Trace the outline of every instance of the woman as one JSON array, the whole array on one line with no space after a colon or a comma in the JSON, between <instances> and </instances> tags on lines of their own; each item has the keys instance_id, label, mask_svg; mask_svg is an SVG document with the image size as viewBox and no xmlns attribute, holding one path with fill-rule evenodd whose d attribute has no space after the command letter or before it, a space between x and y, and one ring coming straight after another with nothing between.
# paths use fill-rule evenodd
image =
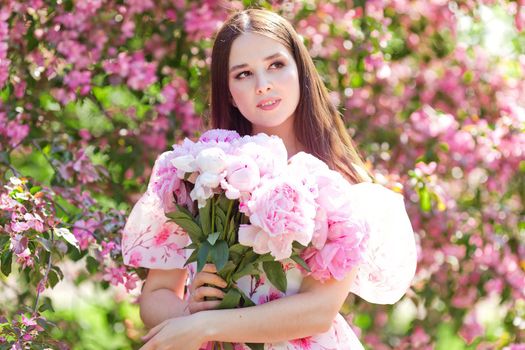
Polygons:
<instances>
[{"instance_id":1,"label":"woman","mask_svg":"<svg viewBox=\"0 0 525 350\"><path fill-rule=\"evenodd\" d=\"M140 300L141 316L146 326L152 328L145 338L144 349L173 349L196 350L209 341L238 343L237 349L249 349L244 343L264 343L266 349L364 349L345 320L338 312L350 291L373 303L394 303L405 293L415 272L415 247L413 233L405 211L402 197L377 185L366 183L369 179L338 112L332 103L305 47L289 22L274 13L263 10L251 9L233 15L219 31L212 51L212 67L211 117L214 128L235 130L242 135L264 133L282 137L290 157L301 150L314 155L342 174L352 183L357 184L356 198L372 224L368 250L364 262L340 280L330 280L323 283L302 274L292 266L287 270L288 290L284 295L265 282L255 287L249 275L239 282L239 286L249 292L257 306L241 309L215 310L224 294L221 289L226 284L217 274L213 264L196 274L193 266L183 268L186 251L171 248L180 246L185 234L166 224L161 205L149 189L134 208L124 230L123 249L126 263L150 268ZM172 229L170 239L158 240L160 233ZM145 242L128 249L130 242ZM150 184L156 180L155 167Z\"/></svg>"}]
</instances>

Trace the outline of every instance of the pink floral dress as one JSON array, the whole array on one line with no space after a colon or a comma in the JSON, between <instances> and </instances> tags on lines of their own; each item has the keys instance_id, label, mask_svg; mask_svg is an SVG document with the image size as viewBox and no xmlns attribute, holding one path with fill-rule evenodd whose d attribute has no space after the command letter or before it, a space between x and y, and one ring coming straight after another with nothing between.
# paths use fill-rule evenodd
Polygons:
<instances>
[{"instance_id":1,"label":"pink floral dress","mask_svg":"<svg viewBox=\"0 0 525 350\"><path fill-rule=\"evenodd\" d=\"M369 183L360 183L355 192L355 201L359 201L359 207L370 226L370 233L364 258L358 268L357 275L349 291L372 303L381 304L393 304L403 296L410 285L416 269L416 249L413 231L406 212L402 195L387 189L381 185ZM151 186L155 179L153 175L148 189L134 207L125 226L122 243L124 262L132 266L140 266L152 269L164 269L185 268L184 264L191 251L182 249L190 243L187 234L176 225L166 221L161 201L152 191ZM339 313L328 332L301 339L291 340L285 342L265 344L265 350L355 350L364 349L345 319ZM285 262L288 284L286 295L274 288L264 275L258 280L247 275L238 281L238 286L258 305L298 292L304 276L291 260ZM190 284L195 275L196 265L191 263L188 267L189 275L187 284ZM235 349L249 350L247 346L240 344Z\"/></svg>"}]
</instances>

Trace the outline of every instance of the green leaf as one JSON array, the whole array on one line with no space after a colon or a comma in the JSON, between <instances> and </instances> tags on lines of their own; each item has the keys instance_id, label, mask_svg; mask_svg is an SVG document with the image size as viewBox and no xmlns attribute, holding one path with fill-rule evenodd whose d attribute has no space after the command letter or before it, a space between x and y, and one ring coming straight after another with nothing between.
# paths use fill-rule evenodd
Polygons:
<instances>
[{"instance_id":1,"label":"green leaf","mask_svg":"<svg viewBox=\"0 0 525 350\"><path fill-rule=\"evenodd\" d=\"M286 274L285 273L283 267L281 263L277 261L272 261L268 262L263 262L263 269L271 283L280 291L284 293L286 292L287 286Z\"/></svg>"},{"instance_id":2,"label":"green leaf","mask_svg":"<svg viewBox=\"0 0 525 350\"><path fill-rule=\"evenodd\" d=\"M246 343L246 344L250 349L255 350L264 350L264 344L260 343Z\"/></svg>"},{"instance_id":3,"label":"green leaf","mask_svg":"<svg viewBox=\"0 0 525 350\"><path fill-rule=\"evenodd\" d=\"M194 249L198 248L198 244L196 243L192 243L187 246L182 249Z\"/></svg>"},{"instance_id":4,"label":"green leaf","mask_svg":"<svg viewBox=\"0 0 525 350\"><path fill-rule=\"evenodd\" d=\"M250 263L243 266L233 275L232 279L235 281L239 280L242 277L248 275L254 275L259 274L259 271L255 264L251 263Z\"/></svg>"},{"instance_id":5,"label":"green leaf","mask_svg":"<svg viewBox=\"0 0 525 350\"><path fill-rule=\"evenodd\" d=\"M31 186L30 193L33 195L41 190L43 188L40 186L33 186L32 188Z\"/></svg>"},{"instance_id":6,"label":"green leaf","mask_svg":"<svg viewBox=\"0 0 525 350\"><path fill-rule=\"evenodd\" d=\"M49 272L48 277L48 281L51 288L53 288L59 281L60 280L59 275L54 269L51 269Z\"/></svg>"},{"instance_id":7,"label":"green leaf","mask_svg":"<svg viewBox=\"0 0 525 350\"><path fill-rule=\"evenodd\" d=\"M256 262L263 262L274 261L273 255L272 257L269 253L267 254L262 255L257 258Z\"/></svg>"},{"instance_id":8,"label":"green leaf","mask_svg":"<svg viewBox=\"0 0 525 350\"><path fill-rule=\"evenodd\" d=\"M231 200L226 197L225 195L221 195L216 203L223 213L226 213L227 211Z\"/></svg>"},{"instance_id":9,"label":"green leaf","mask_svg":"<svg viewBox=\"0 0 525 350\"><path fill-rule=\"evenodd\" d=\"M199 250L198 248L195 248L190 256L185 263L184 266L186 266L191 263L197 261L197 258Z\"/></svg>"},{"instance_id":10,"label":"green leaf","mask_svg":"<svg viewBox=\"0 0 525 350\"><path fill-rule=\"evenodd\" d=\"M220 235L220 232L214 232L209 235L207 241L213 246L214 246L216 242Z\"/></svg>"},{"instance_id":11,"label":"green leaf","mask_svg":"<svg viewBox=\"0 0 525 350\"><path fill-rule=\"evenodd\" d=\"M54 234L58 237L64 239L64 240L72 245L78 249L76 250L80 250L78 242L76 238L71 232L69 229L65 228L54 228Z\"/></svg>"},{"instance_id":12,"label":"green leaf","mask_svg":"<svg viewBox=\"0 0 525 350\"><path fill-rule=\"evenodd\" d=\"M0 252L4 251L4 246L6 246L9 241L10 243L10 236L8 235L0 235ZM5 247L5 250L8 250L9 248L10 247Z\"/></svg>"},{"instance_id":13,"label":"green leaf","mask_svg":"<svg viewBox=\"0 0 525 350\"><path fill-rule=\"evenodd\" d=\"M200 272L204 267L207 261L209 253L211 246L208 241L204 241L202 245L198 248L197 259L197 271Z\"/></svg>"},{"instance_id":14,"label":"green leaf","mask_svg":"<svg viewBox=\"0 0 525 350\"><path fill-rule=\"evenodd\" d=\"M250 248L238 243L233 245L230 248L230 253L233 253L238 255L242 255Z\"/></svg>"},{"instance_id":15,"label":"green leaf","mask_svg":"<svg viewBox=\"0 0 525 350\"><path fill-rule=\"evenodd\" d=\"M420 207L424 212L428 212L431 210L431 206L430 195L426 187L423 187L423 188L419 190L420 202Z\"/></svg>"},{"instance_id":16,"label":"green leaf","mask_svg":"<svg viewBox=\"0 0 525 350\"><path fill-rule=\"evenodd\" d=\"M173 212L167 213L166 216L174 221L178 225L185 230L190 237L193 242L200 242L204 237L201 227L194 221L194 219L188 211L177 210Z\"/></svg>"},{"instance_id":17,"label":"green leaf","mask_svg":"<svg viewBox=\"0 0 525 350\"><path fill-rule=\"evenodd\" d=\"M223 343L225 342L221 343L222 347L223 350L234 350L234 347L232 343Z\"/></svg>"},{"instance_id":18,"label":"green leaf","mask_svg":"<svg viewBox=\"0 0 525 350\"><path fill-rule=\"evenodd\" d=\"M223 219L219 216L218 215L215 219L215 230L219 232L223 232L224 230L224 223Z\"/></svg>"},{"instance_id":19,"label":"green leaf","mask_svg":"<svg viewBox=\"0 0 525 350\"><path fill-rule=\"evenodd\" d=\"M88 256L86 259L86 267L88 271L92 274L93 274L99 271L100 264L96 259L91 256Z\"/></svg>"},{"instance_id":20,"label":"green leaf","mask_svg":"<svg viewBox=\"0 0 525 350\"><path fill-rule=\"evenodd\" d=\"M235 265L232 261L228 261L224 267L219 271L218 270L218 275L222 278L227 282L230 282L231 280L231 276L236 267L236 263Z\"/></svg>"},{"instance_id":21,"label":"green leaf","mask_svg":"<svg viewBox=\"0 0 525 350\"><path fill-rule=\"evenodd\" d=\"M232 309L238 306L241 298L241 294L240 293L237 289L231 288L225 295L221 302L218 306L217 308L220 309Z\"/></svg>"},{"instance_id":22,"label":"green leaf","mask_svg":"<svg viewBox=\"0 0 525 350\"><path fill-rule=\"evenodd\" d=\"M241 305L243 307L248 307L255 306L255 303L240 289L237 290L240 292L242 300Z\"/></svg>"},{"instance_id":23,"label":"green leaf","mask_svg":"<svg viewBox=\"0 0 525 350\"><path fill-rule=\"evenodd\" d=\"M311 270L306 262L298 255L293 255L292 254L291 259L299 265L304 269L309 272L311 272Z\"/></svg>"},{"instance_id":24,"label":"green leaf","mask_svg":"<svg viewBox=\"0 0 525 350\"><path fill-rule=\"evenodd\" d=\"M52 248L52 244L51 241L40 236L36 237L38 242L43 246L46 251L50 252Z\"/></svg>"},{"instance_id":25,"label":"green leaf","mask_svg":"<svg viewBox=\"0 0 525 350\"><path fill-rule=\"evenodd\" d=\"M2 255L0 261L0 269L4 275L4 276L8 277L11 272L12 260L12 251L10 250L6 250Z\"/></svg>"},{"instance_id":26,"label":"green leaf","mask_svg":"<svg viewBox=\"0 0 525 350\"><path fill-rule=\"evenodd\" d=\"M367 330L368 329L372 326L373 322L372 317L367 313L357 313L352 320L355 326L358 326L359 328Z\"/></svg>"},{"instance_id":27,"label":"green leaf","mask_svg":"<svg viewBox=\"0 0 525 350\"><path fill-rule=\"evenodd\" d=\"M177 204L176 203L177 211L183 213L189 218L193 219L193 215L187 208Z\"/></svg>"},{"instance_id":28,"label":"green leaf","mask_svg":"<svg viewBox=\"0 0 525 350\"><path fill-rule=\"evenodd\" d=\"M227 242L223 240L220 240L216 242L216 243L211 249L211 259L214 264L215 264L217 271L220 271L225 266L228 261L229 255L229 251Z\"/></svg>"},{"instance_id":29,"label":"green leaf","mask_svg":"<svg viewBox=\"0 0 525 350\"><path fill-rule=\"evenodd\" d=\"M204 234L209 234L211 231L211 200L208 200L205 207L199 209L199 213L200 225Z\"/></svg>"},{"instance_id":30,"label":"green leaf","mask_svg":"<svg viewBox=\"0 0 525 350\"><path fill-rule=\"evenodd\" d=\"M47 310L50 310L51 312L55 312L54 308L53 308L51 299L49 298L44 298L44 299L41 306L38 308L39 312L43 312Z\"/></svg>"},{"instance_id":31,"label":"green leaf","mask_svg":"<svg viewBox=\"0 0 525 350\"><path fill-rule=\"evenodd\" d=\"M234 216L231 217L230 222L228 228L227 237L228 237L230 241L230 245L234 243L236 239L235 234L236 229L237 229Z\"/></svg>"}]
</instances>

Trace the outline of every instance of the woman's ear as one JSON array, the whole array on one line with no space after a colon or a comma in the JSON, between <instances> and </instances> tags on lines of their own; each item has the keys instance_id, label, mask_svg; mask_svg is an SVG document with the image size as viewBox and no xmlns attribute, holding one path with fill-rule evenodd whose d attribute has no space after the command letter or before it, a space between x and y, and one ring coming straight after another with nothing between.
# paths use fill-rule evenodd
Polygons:
<instances>
[{"instance_id":1,"label":"woman's ear","mask_svg":"<svg viewBox=\"0 0 525 350\"><path fill-rule=\"evenodd\" d=\"M230 94L229 99L231 104L236 108L237 108L237 106L232 96Z\"/></svg>"}]
</instances>

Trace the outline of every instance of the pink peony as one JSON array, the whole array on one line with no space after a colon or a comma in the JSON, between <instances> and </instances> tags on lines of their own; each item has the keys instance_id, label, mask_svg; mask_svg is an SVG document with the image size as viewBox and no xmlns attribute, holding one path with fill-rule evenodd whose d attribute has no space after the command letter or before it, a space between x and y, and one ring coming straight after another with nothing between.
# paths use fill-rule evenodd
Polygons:
<instances>
[{"instance_id":1,"label":"pink peony","mask_svg":"<svg viewBox=\"0 0 525 350\"><path fill-rule=\"evenodd\" d=\"M254 160L258 167L260 172L260 178L267 175L272 176L276 176L283 172L286 168L288 159L287 151L282 140L278 137L274 136L270 136L261 133L254 136L244 136L243 138L236 140L233 144L235 149L234 154L248 156Z\"/></svg>"},{"instance_id":2,"label":"pink peony","mask_svg":"<svg viewBox=\"0 0 525 350\"><path fill-rule=\"evenodd\" d=\"M296 241L305 246L309 244L312 238L315 225L314 219L316 214L315 197L299 182L293 180L290 175L280 179L264 179L259 187L255 189L250 200L242 205L243 210L247 211L250 218L251 225L241 225L239 232L239 242L244 245L253 247L255 252L259 254L271 253L278 261L290 257L292 252L292 242Z\"/></svg>"},{"instance_id":3,"label":"pink peony","mask_svg":"<svg viewBox=\"0 0 525 350\"><path fill-rule=\"evenodd\" d=\"M191 203L186 187L182 181L176 176L177 170L171 163L171 161L174 157L174 152L169 151L160 155L156 161L151 180L149 185L162 201L164 210L166 212L174 211L176 207L175 203L182 205Z\"/></svg>"},{"instance_id":4,"label":"pink peony","mask_svg":"<svg viewBox=\"0 0 525 350\"><path fill-rule=\"evenodd\" d=\"M235 140L240 138L239 134L236 131L220 129L213 129L207 131L200 136L199 141L204 142L208 142L212 141L217 142L227 142L229 143Z\"/></svg>"},{"instance_id":5,"label":"pink peony","mask_svg":"<svg viewBox=\"0 0 525 350\"><path fill-rule=\"evenodd\" d=\"M312 277L323 282L331 278L342 280L349 271L361 261L368 235L368 226L364 221L348 219L350 220L331 224L328 231L328 239L325 245L319 250L313 247L309 247L303 251L302 256L310 268Z\"/></svg>"},{"instance_id":6,"label":"pink peony","mask_svg":"<svg viewBox=\"0 0 525 350\"><path fill-rule=\"evenodd\" d=\"M260 183L260 175L258 166L250 157L241 155L242 156L230 156L227 161L226 178L221 182L221 186L226 192L226 196L230 199L238 199L242 192L251 192Z\"/></svg>"}]
</instances>

